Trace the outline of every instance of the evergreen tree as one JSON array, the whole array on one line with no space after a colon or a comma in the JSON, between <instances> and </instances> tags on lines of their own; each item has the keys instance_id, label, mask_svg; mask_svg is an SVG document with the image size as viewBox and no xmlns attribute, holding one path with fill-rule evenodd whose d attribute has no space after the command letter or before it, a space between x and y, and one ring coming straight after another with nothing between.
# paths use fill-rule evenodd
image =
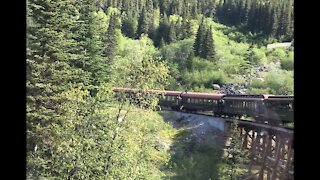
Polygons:
<instances>
[{"instance_id":1,"label":"evergreen tree","mask_svg":"<svg viewBox=\"0 0 320 180\"><path fill-rule=\"evenodd\" d=\"M165 42L162 36L161 39L159 43L159 47L161 48L165 46Z\"/></svg>"},{"instance_id":2,"label":"evergreen tree","mask_svg":"<svg viewBox=\"0 0 320 180\"><path fill-rule=\"evenodd\" d=\"M212 28L210 27L211 28L207 29L205 38L202 45L201 50L202 48L201 53L201 57L212 61L215 59L215 53L216 55L214 42L212 34Z\"/></svg>"},{"instance_id":3,"label":"evergreen tree","mask_svg":"<svg viewBox=\"0 0 320 180\"><path fill-rule=\"evenodd\" d=\"M166 12L161 20L160 19L159 27L158 27L155 39L156 39L155 41L155 45L158 46L161 40L161 37L166 43L169 42L169 31L170 27L168 18L166 14Z\"/></svg>"},{"instance_id":4,"label":"evergreen tree","mask_svg":"<svg viewBox=\"0 0 320 180\"><path fill-rule=\"evenodd\" d=\"M245 63L241 65L241 67L243 70L245 74L249 74L248 85L249 90L251 88L252 74L253 65L254 65L253 59L254 53L253 48L254 48L253 44L251 44L248 49L245 56L244 62Z\"/></svg>"},{"instance_id":5,"label":"evergreen tree","mask_svg":"<svg viewBox=\"0 0 320 180\"><path fill-rule=\"evenodd\" d=\"M276 36L278 32L279 24L279 13L278 9L279 9L278 7L274 7L272 11L272 15L271 20L272 24L271 28L272 26L271 31L271 35L275 35Z\"/></svg>"},{"instance_id":6,"label":"evergreen tree","mask_svg":"<svg viewBox=\"0 0 320 180\"><path fill-rule=\"evenodd\" d=\"M244 166L248 161L248 152L247 150L242 148L242 138L239 132L238 127L238 121L234 120L230 128L230 145L227 150L228 155L225 159L227 164L227 169L222 170L221 178L226 179L235 180L241 178L247 171L245 167Z\"/></svg>"},{"instance_id":7,"label":"evergreen tree","mask_svg":"<svg viewBox=\"0 0 320 180\"><path fill-rule=\"evenodd\" d=\"M142 35L140 34L148 34L149 30L149 23L147 15L147 12L145 8L144 7L140 15L138 22L137 36L138 38Z\"/></svg>"},{"instance_id":8,"label":"evergreen tree","mask_svg":"<svg viewBox=\"0 0 320 180\"><path fill-rule=\"evenodd\" d=\"M191 19L188 19L186 25L185 30L186 28L186 34L185 38L188 38L194 35L194 31L193 33L192 28Z\"/></svg>"},{"instance_id":9,"label":"evergreen tree","mask_svg":"<svg viewBox=\"0 0 320 180\"><path fill-rule=\"evenodd\" d=\"M168 39L169 37L169 43L176 42L177 38L176 33L176 27L174 23L172 22L171 21L169 28L169 34Z\"/></svg>"},{"instance_id":10,"label":"evergreen tree","mask_svg":"<svg viewBox=\"0 0 320 180\"><path fill-rule=\"evenodd\" d=\"M133 19L131 15L127 15L129 16L123 20L122 27L121 29L123 34L128 37L133 38L135 37L135 32L134 17Z\"/></svg>"},{"instance_id":11,"label":"evergreen tree","mask_svg":"<svg viewBox=\"0 0 320 180\"><path fill-rule=\"evenodd\" d=\"M186 61L186 68L191 71L193 67L193 63L192 59L194 58L194 52L192 51L190 51L190 53Z\"/></svg>"},{"instance_id":12,"label":"evergreen tree","mask_svg":"<svg viewBox=\"0 0 320 180\"><path fill-rule=\"evenodd\" d=\"M175 29L176 33L174 34L176 34L176 38L179 40L180 40L182 39L182 35L181 31L183 31L182 28L180 17L179 17L175 25Z\"/></svg>"},{"instance_id":13,"label":"evergreen tree","mask_svg":"<svg viewBox=\"0 0 320 180\"><path fill-rule=\"evenodd\" d=\"M116 31L117 27L118 29L118 22L117 15L113 13L113 14L110 15L110 18L108 28L106 35L105 42L106 47L104 51L104 52L106 59L106 63L107 65L111 65L113 62L114 57L116 52L116 48L118 44L117 42Z\"/></svg>"},{"instance_id":14,"label":"evergreen tree","mask_svg":"<svg viewBox=\"0 0 320 180\"><path fill-rule=\"evenodd\" d=\"M82 84L89 85L89 81L90 73L83 70L77 61L81 61L86 58L81 54L77 54L79 43L75 39L78 35L76 34L78 27L77 19L78 13L76 5L68 0L53 1L37 0L29 0L27 6L28 17L27 36L27 119L27 174L33 178L44 177L49 177L58 172L51 171L56 164L47 162L52 161L53 153L56 147L56 142L60 141L59 133L63 128L61 127L66 114L61 104L66 98L60 94L74 86L79 86Z\"/></svg>"},{"instance_id":15,"label":"evergreen tree","mask_svg":"<svg viewBox=\"0 0 320 180\"><path fill-rule=\"evenodd\" d=\"M88 0L81 0L77 2L77 6L79 10L80 15L79 19L81 23L79 23L79 27L77 31L79 35L76 39L79 41L79 54L83 54L83 62L80 67L86 71L88 71L92 74L91 79L91 84L97 85L102 82L106 82L108 78L109 70L105 61L103 53L104 48L103 39L105 31L99 27L103 26L102 25L101 21L97 12L96 1Z\"/></svg>"},{"instance_id":16,"label":"evergreen tree","mask_svg":"<svg viewBox=\"0 0 320 180\"><path fill-rule=\"evenodd\" d=\"M146 12L147 12L146 19L148 21L147 25L148 23L148 32L147 32L150 38L153 38L155 33L154 18L154 8L153 4L154 4L153 0L146 0L146 6L145 4Z\"/></svg>"},{"instance_id":17,"label":"evergreen tree","mask_svg":"<svg viewBox=\"0 0 320 180\"><path fill-rule=\"evenodd\" d=\"M169 12L167 11L168 9L168 1L166 0L159 0L159 4L160 12L161 14L165 14Z\"/></svg>"},{"instance_id":18,"label":"evergreen tree","mask_svg":"<svg viewBox=\"0 0 320 180\"><path fill-rule=\"evenodd\" d=\"M202 19L201 25L200 23L196 36L196 37L193 48L194 48L194 55L196 56L200 56L201 54L203 39L205 35L205 31L203 21Z\"/></svg>"},{"instance_id":19,"label":"evergreen tree","mask_svg":"<svg viewBox=\"0 0 320 180\"><path fill-rule=\"evenodd\" d=\"M191 12L191 16L194 18L197 18L198 14L198 11L197 4L193 4Z\"/></svg>"}]
</instances>

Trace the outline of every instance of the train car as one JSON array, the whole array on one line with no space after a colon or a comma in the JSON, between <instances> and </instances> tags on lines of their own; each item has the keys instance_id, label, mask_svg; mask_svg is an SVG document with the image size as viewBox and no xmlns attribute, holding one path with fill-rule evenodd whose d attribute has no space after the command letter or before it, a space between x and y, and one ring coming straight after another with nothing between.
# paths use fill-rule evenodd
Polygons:
<instances>
[{"instance_id":1,"label":"train car","mask_svg":"<svg viewBox=\"0 0 320 180\"><path fill-rule=\"evenodd\" d=\"M225 94L202 93L187 92L181 94L181 105L184 107L181 109L184 109L188 111L200 111L198 110L205 111L214 111L212 112L216 115L220 115L222 112L222 107L221 107L223 95Z\"/></svg>"},{"instance_id":2,"label":"train car","mask_svg":"<svg viewBox=\"0 0 320 180\"><path fill-rule=\"evenodd\" d=\"M294 96L278 95L272 95L274 96L269 96L265 99L264 104L266 111L262 114L261 115L264 119L268 119L270 125L271 124L276 125L283 124L291 122L293 122L294 102Z\"/></svg>"},{"instance_id":3,"label":"train car","mask_svg":"<svg viewBox=\"0 0 320 180\"><path fill-rule=\"evenodd\" d=\"M239 117L239 119L244 115L252 117L256 119L257 120L259 120L259 116L261 113L264 99L264 95L226 95L223 99L223 114L226 115L230 117Z\"/></svg>"},{"instance_id":4,"label":"train car","mask_svg":"<svg viewBox=\"0 0 320 180\"><path fill-rule=\"evenodd\" d=\"M158 104L163 107L169 107L173 109L174 110L180 110L181 106L181 101L180 96L182 93L178 91L162 91L160 96L159 97L159 102Z\"/></svg>"},{"instance_id":5,"label":"train car","mask_svg":"<svg viewBox=\"0 0 320 180\"><path fill-rule=\"evenodd\" d=\"M162 107L169 107L174 110L199 111L212 111L215 116L219 116L238 117L239 119L243 116L248 116L254 118L257 123L267 123L271 125L278 125L293 121L293 114L294 98L293 96L271 95L231 95L207 93L186 92L172 91L148 90L142 90L126 88L114 88L114 92L122 92L135 103L146 100L152 95L158 96L159 100L158 104ZM137 93L141 93L143 96L137 96Z\"/></svg>"}]
</instances>

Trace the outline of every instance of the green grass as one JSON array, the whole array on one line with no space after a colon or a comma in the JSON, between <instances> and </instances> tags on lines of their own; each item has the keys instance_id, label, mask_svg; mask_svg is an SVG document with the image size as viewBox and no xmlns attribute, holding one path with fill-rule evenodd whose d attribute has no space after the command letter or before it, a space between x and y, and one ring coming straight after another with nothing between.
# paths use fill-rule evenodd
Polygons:
<instances>
[{"instance_id":1,"label":"green grass","mask_svg":"<svg viewBox=\"0 0 320 180\"><path fill-rule=\"evenodd\" d=\"M222 84L227 83L237 83L243 86L247 81L247 79L242 79L238 75L249 74L240 66L246 62L244 60L248 49L253 39L257 39L256 35L252 35L251 33L241 33L236 28L227 26L213 21L209 18L205 18L205 24L211 25L213 29L213 36L216 52L216 58L214 62L211 62L204 59L196 58L192 58L192 69L185 70L186 63L188 56L186 52L189 52L193 45L195 36L188 39L169 44L161 49L164 58L172 64L179 65L176 67L172 67L173 80L171 82L169 87L174 90L187 89L202 92L212 92L211 83L218 83ZM254 44L253 53L254 51L253 62L258 66L273 67L271 63L280 62L280 66L275 68L280 71L284 72L282 76L287 76L286 81L289 83L277 82L280 80L273 79L274 82L266 81L252 85L252 89L250 93L281 94L287 93L292 94L293 84L293 76L288 77L289 72L293 70L293 50L289 50L282 48L267 49L266 47L268 43L277 43L275 39L270 38L261 40L260 38L259 44ZM275 72L262 72L260 77L266 78ZM197 29L198 26L194 20L193 29ZM176 85L176 81L180 83L180 85ZM278 84L282 87L284 88L279 88Z\"/></svg>"}]
</instances>

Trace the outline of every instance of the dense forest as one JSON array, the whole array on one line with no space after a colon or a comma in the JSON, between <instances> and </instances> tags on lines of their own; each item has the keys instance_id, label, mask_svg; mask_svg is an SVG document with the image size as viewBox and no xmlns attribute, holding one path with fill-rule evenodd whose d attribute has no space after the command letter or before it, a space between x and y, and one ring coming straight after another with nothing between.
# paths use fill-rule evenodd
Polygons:
<instances>
[{"instance_id":1,"label":"dense forest","mask_svg":"<svg viewBox=\"0 0 320 180\"><path fill-rule=\"evenodd\" d=\"M145 89L162 89L213 92L212 84L235 83L246 88L248 93L293 94L293 49L276 48L267 50L266 44L293 40L293 0L136 0L27 0L27 6L27 157L27 176L32 179L44 177L48 178L77 179L160 179L166 176L163 170L170 158L168 150L161 142L170 142L176 131L153 112L158 102L156 97L145 103L140 98L140 105L148 104L148 108L142 109L133 105L132 100L122 97L114 99L112 87L127 87Z\"/></svg>"}]
</instances>

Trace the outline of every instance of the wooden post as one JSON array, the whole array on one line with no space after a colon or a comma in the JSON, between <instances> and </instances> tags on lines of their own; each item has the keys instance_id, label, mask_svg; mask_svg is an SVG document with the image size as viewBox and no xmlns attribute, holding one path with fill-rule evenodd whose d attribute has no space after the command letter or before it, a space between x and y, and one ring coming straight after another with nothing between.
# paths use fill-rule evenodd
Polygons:
<instances>
[{"instance_id":1,"label":"wooden post","mask_svg":"<svg viewBox=\"0 0 320 180\"><path fill-rule=\"evenodd\" d=\"M276 178L277 170L279 162L281 155L281 148L283 145L284 144L282 139L281 136L276 144L278 144L277 147L275 155L275 159L274 163L272 167L273 171L272 169L271 179L275 179Z\"/></svg>"},{"instance_id":2,"label":"wooden post","mask_svg":"<svg viewBox=\"0 0 320 180\"><path fill-rule=\"evenodd\" d=\"M249 164L248 172L251 173L252 167L254 163L255 160L254 159L257 149L257 147L260 142L259 143L260 139L258 134L255 139L254 136L255 133L252 129L252 145L250 151L250 155L248 156L252 159L251 160Z\"/></svg>"},{"instance_id":3,"label":"wooden post","mask_svg":"<svg viewBox=\"0 0 320 180\"><path fill-rule=\"evenodd\" d=\"M242 149L247 149L248 147L247 148L248 142L249 129L245 128L244 129L245 133L243 142L242 147Z\"/></svg>"},{"instance_id":4,"label":"wooden post","mask_svg":"<svg viewBox=\"0 0 320 180\"><path fill-rule=\"evenodd\" d=\"M284 179L289 176L288 171L289 173L289 169L291 168L291 162L292 164L291 158L293 154L293 149L291 148L292 140L293 139L289 139L288 148L287 156L286 161L285 167L280 176L280 180Z\"/></svg>"},{"instance_id":5,"label":"wooden post","mask_svg":"<svg viewBox=\"0 0 320 180\"><path fill-rule=\"evenodd\" d=\"M265 166L267 156L269 152L271 142L267 136L265 136L264 139L265 140L267 141L262 143L265 144L264 147L262 158L262 163L259 175L259 179L262 180L263 180L264 176L264 172L266 165Z\"/></svg>"}]
</instances>

